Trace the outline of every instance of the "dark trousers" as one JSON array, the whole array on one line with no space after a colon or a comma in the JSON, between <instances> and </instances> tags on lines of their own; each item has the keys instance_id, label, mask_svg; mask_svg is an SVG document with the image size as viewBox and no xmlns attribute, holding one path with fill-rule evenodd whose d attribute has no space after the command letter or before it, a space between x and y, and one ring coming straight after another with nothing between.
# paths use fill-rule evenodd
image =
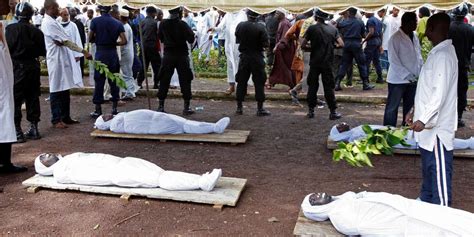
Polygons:
<instances>
[{"instance_id":1,"label":"dark trousers","mask_svg":"<svg viewBox=\"0 0 474 237\"><path fill-rule=\"evenodd\" d=\"M16 61L13 63L14 67L14 78L15 82L14 87L14 105L15 111L14 115L15 127L21 127L22 114L21 107L24 102L26 104L26 108L27 120L32 123L36 123L40 121L40 115L41 115L39 98L40 94L40 64L37 62L27 62L25 63Z\"/></svg>"},{"instance_id":2,"label":"dark trousers","mask_svg":"<svg viewBox=\"0 0 474 237\"><path fill-rule=\"evenodd\" d=\"M191 83L193 79L193 73L190 66L189 56L186 54L167 53L165 52L162 63L161 68L157 74L159 79L160 86L158 92L158 96L159 100L165 100L167 96L171 80L175 70L177 71L179 79L180 87L183 99L187 101L191 100L192 96L191 89Z\"/></svg>"},{"instance_id":3,"label":"dark trousers","mask_svg":"<svg viewBox=\"0 0 474 237\"><path fill-rule=\"evenodd\" d=\"M154 74L154 85L155 89L158 86L159 82L159 76L158 76L162 62L160 54L157 51L156 47L145 46L141 53L144 53L145 58L145 62L143 62L145 65L145 71L141 70L138 76L138 85L141 87L144 80L145 80L145 76L148 70L150 63Z\"/></svg>"},{"instance_id":4,"label":"dark trousers","mask_svg":"<svg viewBox=\"0 0 474 237\"><path fill-rule=\"evenodd\" d=\"M222 58L220 57L225 56L225 40L223 39L219 39L218 42L218 58Z\"/></svg>"},{"instance_id":5,"label":"dark trousers","mask_svg":"<svg viewBox=\"0 0 474 237\"><path fill-rule=\"evenodd\" d=\"M396 84L388 83L388 94L387 101L384 114L384 120L383 125L387 126L389 125L394 127L397 125L398 111L400 103L403 99L403 118L402 125L405 125L405 118L407 114L413 106L416 92L416 87L417 87L416 83Z\"/></svg>"},{"instance_id":6,"label":"dark trousers","mask_svg":"<svg viewBox=\"0 0 474 237\"><path fill-rule=\"evenodd\" d=\"M81 75L83 78L84 74L84 67L85 61L84 57L81 57L80 60Z\"/></svg>"},{"instance_id":7,"label":"dark trousers","mask_svg":"<svg viewBox=\"0 0 474 237\"><path fill-rule=\"evenodd\" d=\"M266 56L267 58L267 65L272 66L274 62L274 59L275 55L273 51L274 48L276 43L275 40L276 39L270 39L270 44L267 50Z\"/></svg>"},{"instance_id":8,"label":"dark trousers","mask_svg":"<svg viewBox=\"0 0 474 237\"><path fill-rule=\"evenodd\" d=\"M458 119L462 119L463 113L464 112L467 105L467 93L469 85L468 78L468 69L465 67L459 67L458 70Z\"/></svg>"},{"instance_id":9,"label":"dark trousers","mask_svg":"<svg viewBox=\"0 0 474 237\"><path fill-rule=\"evenodd\" d=\"M322 81L324 92L325 99L327 103L330 110L333 111L337 108L335 94L334 96L335 81L333 75L332 69L330 65L325 66L327 67L321 66L323 67L315 66L310 66L310 70L307 79L307 83L309 87L307 95L308 105L311 109L312 108L316 107L317 103L317 92L319 88L319 76L322 75Z\"/></svg>"},{"instance_id":10,"label":"dark trousers","mask_svg":"<svg viewBox=\"0 0 474 237\"><path fill-rule=\"evenodd\" d=\"M11 165L11 159L12 147L12 143L0 143L0 165Z\"/></svg>"},{"instance_id":11,"label":"dark trousers","mask_svg":"<svg viewBox=\"0 0 474 237\"><path fill-rule=\"evenodd\" d=\"M423 178L420 197L421 200L429 203L442 205L445 206L450 206L452 198L451 187L452 175L453 169L452 165L453 159L453 150L447 151L437 136L435 146L432 152L424 149L420 148L420 152L422 159L422 174Z\"/></svg>"},{"instance_id":12,"label":"dark trousers","mask_svg":"<svg viewBox=\"0 0 474 237\"><path fill-rule=\"evenodd\" d=\"M353 66L354 58L358 66L360 76L362 80L368 80L368 75L365 57L361 46L360 41L348 40L345 44L342 59L342 63L340 67L337 75L336 80L341 80L347 72L348 68Z\"/></svg>"},{"instance_id":13,"label":"dark trousers","mask_svg":"<svg viewBox=\"0 0 474 237\"><path fill-rule=\"evenodd\" d=\"M371 63L373 63L378 77L377 80L381 81L382 80L382 69L380 61L380 46L372 45L368 46L364 49L365 57L366 57L367 73L370 74L370 71Z\"/></svg>"},{"instance_id":14,"label":"dark trousers","mask_svg":"<svg viewBox=\"0 0 474 237\"><path fill-rule=\"evenodd\" d=\"M262 55L247 55L241 54L238 69L236 76L237 87L236 96L237 101L244 101L246 96L247 92L248 81L251 75L254 83L255 91L255 97L257 102L264 102L265 100L264 86L267 78L265 70L265 63L264 59Z\"/></svg>"},{"instance_id":15,"label":"dark trousers","mask_svg":"<svg viewBox=\"0 0 474 237\"><path fill-rule=\"evenodd\" d=\"M119 94L120 90L118 86L113 81L106 79L105 75L99 73L99 71L95 70L94 78L95 86L93 96L93 104L100 104L104 103L104 87L106 80L107 80L110 86L110 91L112 96L111 101L119 101ZM118 56L116 49L105 49L107 50L97 48L97 51L95 56L95 60L100 61L108 66L109 71L112 73L120 73L120 66Z\"/></svg>"},{"instance_id":16,"label":"dark trousers","mask_svg":"<svg viewBox=\"0 0 474 237\"><path fill-rule=\"evenodd\" d=\"M342 61L342 55L336 55L334 56L333 67L333 76L334 78L337 76L340 65L341 67ZM351 66L347 68L346 76L347 80L346 86L347 85L352 85L353 73L353 67ZM343 78L342 76L341 81Z\"/></svg>"},{"instance_id":17,"label":"dark trousers","mask_svg":"<svg viewBox=\"0 0 474 237\"><path fill-rule=\"evenodd\" d=\"M134 49L134 56L132 69L133 73L133 78L138 78L139 73L143 70L142 62L139 55L137 54L137 50L135 46Z\"/></svg>"},{"instance_id":18,"label":"dark trousers","mask_svg":"<svg viewBox=\"0 0 474 237\"><path fill-rule=\"evenodd\" d=\"M51 120L52 124L55 124L60 122L64 120L69 120L70 118L70 91L68 90L63 90L65 91L54 92L50 93L50 104L52 117Z\"/></svg>"}]
</instances>

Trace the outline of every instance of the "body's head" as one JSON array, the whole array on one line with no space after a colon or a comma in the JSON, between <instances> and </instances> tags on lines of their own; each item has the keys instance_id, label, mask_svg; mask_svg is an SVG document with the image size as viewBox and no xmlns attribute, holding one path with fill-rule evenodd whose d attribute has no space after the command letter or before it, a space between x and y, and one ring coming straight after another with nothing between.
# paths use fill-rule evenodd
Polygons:
<instances>
[{"instance_id":1,"label":"body's head","mask_svg":"<svg viewBox=\"0 0 474 237\"><path fill-rule=\"evenodd\" d=\"M431 13L429 9L426 7L421 7L419 10L419 15L418 13L419 18L428 17L430 17Z\"/></svg>"},{"instance_id":2,"label":"body's head","mask_svg":"<svg viewBox=\"0 0 474 237\"><path fill-rule=\"evenodd\" d=\"M44 5L45 13L54 18L58 17L59 15L59 6L56 0L45 0Z\"/></svg>"},{"instance_id":3,"label":"body's head","mask_svg":"<svg viewBox=\"0 0 474 237\"><path fill-rule=\"evenodd\" d=\"M18 20L24 20L29 21L32 17L35 11L34 12L34 8L30 3L26 2L20 2L22 3L18 3L15 8L15 15Z\"/></svg>"},{"instance_id":4,"label":"body's head","mask_svg":"<svg viewBox=\"0 0 474 237\"><path fill-rule=\"evenodd\" d=\"M430 41L432 42L433 46L435 46L439 43L447 39L450 25L450 17L445 13L437 13L433 15L428 19L425 34Z\"/></svg>"},{"instance_id":5,"label":"body's head","mask_svg":"<svg viewBox=\"0 0 474 237\"><path fill-rule=\"evenodd\" d=\"M69 12L67 8L62 8L60 12L61 22L68 22L70 18Z\"/></svg>"},{"instance_id":6,"label":"body's head","mask_svg":"<svg viewBox=\"0 0 474 237\"><path fill-rule=\"evenodd\" d=\"M405 12L402 17L401 20L401 29L406 33L411 33L416 30L417 26L417 17L415 13L413 12Z\"/></svg>"},{"instance_id":7,"label":"body's head","mask_svg":"<svg viewBox=\"0 0 474 237\"><path fill-rule=\"evenodd\" d=\"M387 9L384 8L380 9L377 13L380 18L384 18L386 14L386 10Z\"/></svg>"},{"instance_id":8,"label":"body's head","mask_svg":"<svg viewBox=\"0 0 474 237\"><path fill-rule=\"evenodd\" d=\"M41 175L48 176L53 175L53 171L54 167L53 167L61 158L62 160L62 156L58 154L48 153L43 153L36 158L34 162L35 169L37 173Z\"/></svg>"},{"instance_id":9,"label":"body's head","mask_svg":"<svg viewBox=\"0 0 474 237\"><path fill-rule=\"evenodd\" d=\"M350 125L344 122L337 124L336 127L339 133L341 133L346 132L351 130L351 129Z\"/></svg>"},{"instance_id":10,"label":"body's head","mask_svg":"<svg viewBox=\"0 0 474 237\"><path fill-rule=\"evenodd\" d=\"M333 200L332 196L331 196L326 193L314 193L309 196L309 203L313 206L319 206L328 204L332 202Z\"/></svg>"}]
</instances>

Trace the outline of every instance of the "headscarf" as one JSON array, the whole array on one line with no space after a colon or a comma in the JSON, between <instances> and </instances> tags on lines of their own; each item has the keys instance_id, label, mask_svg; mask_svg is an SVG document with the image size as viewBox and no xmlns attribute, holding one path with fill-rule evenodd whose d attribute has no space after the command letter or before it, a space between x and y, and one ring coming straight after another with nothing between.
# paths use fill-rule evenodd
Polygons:
<instances>
[{"instance_id":1,"label":"headscarf","mask_svg":"<svg viewBox=\"0 0 474 237\"><path fill-rule=\"evenodd\" d=\"M57 163L57 162L49 167L47 167L40 161L40 157L45 154L39 154L41 155L37 156L34 162L35 169L36 173L37 173L43 176L52 176L54 168ZM58 159L62 159L62 155L58 155Z\"/></svg>"},{"instance_id":2,"label":"headscarf","mask_svg":"<svg viewBox=\"0 0 474 237\"><path fill-rule=\"evenodd\" d=\"M105 131L110 130L110 126L112 122L115 119L112 119L108 121L104 121L103 116L99 116L94 124L94 128Z\"/></svg>"}]
</instances>

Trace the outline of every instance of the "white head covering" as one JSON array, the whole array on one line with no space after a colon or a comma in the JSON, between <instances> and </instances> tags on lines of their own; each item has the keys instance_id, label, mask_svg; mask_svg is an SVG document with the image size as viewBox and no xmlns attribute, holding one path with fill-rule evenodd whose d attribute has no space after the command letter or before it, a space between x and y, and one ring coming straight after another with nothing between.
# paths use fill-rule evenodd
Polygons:
<instances>
[{"instance_id":1,"label":"white head covering","mask_svg":"<svg viewBox=\"0 0 474 237\"><path fill-rule=\"evenodd\" d=\"M100 130L104 130L105 131L110 130L110 125L114 119L112 119L106 122L103 118L104 117L100 116L96 119L96 121L94 125L95 128Z\"/></svg>"},{"instance_id":2,"label":"white head covering","mask_svg":"<svg viewBox=\"0 0 474 237\"><path fill-rule=\"evenodd\" d=\"M125 125L124 121L126 112L122 112L113 117L115 118L111 120L109 120L110 124L109 125L109 129L115 133L126 133L125 129Z\"/></svg>"},{"instance_id":3,"label":"white head covering","mask_svg":"<svg viewBox=\"0 0 474 237\"><path fill-rule=\"evenodd\" d=\"M129 17L129 13L130 14L128 10L124 9L120 9L119 12L120 12L120 16L123 17Z\"/></svg>"},{"instance_id":4,"label":"white head covering","mask_svg":"<svg viewBox=\"0 0 474 237\"><path fill-rule=\"evenodd\" d=\"M40 156L44 155L42 154L41 154L35 159L34 164L36 173L37 173L43 176L52 176L54 168L57 163L56 163L49 167L46 167L40 160ZM62 155L58 155L58 159L62 159Z\"/></svg>"},{"instance_id":5,"label":"white head covering","mask_svg":"<svg viewBox=\"0 0 474 237\"><path fill-rule=\"evenodd\" d=\"M328 219L330 211L332 210L335 205L335 201L333 198L333 201L327 204L323 205L316 205L314 206L310 204L309 199L309 197L313 194L308 194L304 199L301 205L301 207L305 216L310 219L317 221L324 221Z\"/></svg>"},{"instance_id":6,"label":"white head covering","mask_svg":"<svg viewBox=\"0 0 474 237\"><path fill-rule=\"evenodd\" d=\"M331 129L330 134L330 139L334 141L348 141L350 138L352 134L352 130L347 131L343 132L342 133L338 131L337 126L338 125L334 125Z\"/></svg>"}]
</instances>

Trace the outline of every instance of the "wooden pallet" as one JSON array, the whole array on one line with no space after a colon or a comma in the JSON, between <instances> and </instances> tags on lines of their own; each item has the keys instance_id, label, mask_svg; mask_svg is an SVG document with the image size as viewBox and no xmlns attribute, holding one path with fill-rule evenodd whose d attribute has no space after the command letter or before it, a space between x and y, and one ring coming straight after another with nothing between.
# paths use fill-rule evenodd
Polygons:
<instances>
[{"instance_id":1,"label":"wooden pallet","mask_svg":"<svg viewBox=\"0 0 474 237\"><path fill-rule=\"evenodd\" d=\"M52 176L44 176L36 175L26 180L22 184L27 187L27 191L31 193L36 193L39 189L72 190L83 192L116 195L120 195L122 199L128 201L130 197L137 196L155 199L165 199L179 201L209 204L214 205L214 208L220 209L224 206L236 206L238 200L246 184L247 180L245 179L226 177L221 177L213 191L207 192L198 190L192 191L170 191L159 188L129 188L113 186L94 186L71 184L61 184L56 182Z\"/></svg>"},{"instance_id":2,"label":"wooden pallet","mask_svg":"<svg viewBox=\"0 0 474 237\"><path fill-rule=\"evenodd\" d=\"M327 221L319 222L306 218L301 210L300 210L296 224L293 233L295 236L308 237L312 236L317 237L334 237L345 236L337 231L329 220Z\"/></svg>"},{"instance_id":3,"label":"wooden pallet","mask_svg":"<svg viewBox=\"0 0 474 237\"><path fill-rule=\"evenodd\" d=\"M468 149L464 149L460 150L454 150L454 157L474 158L474 150ZM411 155L420 155L420 151L417 149L406 149L394 148L393 150L394 154ZM331 150L337 149L338 148L337 143L339 143L332 140L328 137L327 142L327 148Z\"/></svg>"},{"instance_id":4,"label":"wooden pallet","mask_svg":"<svg viewBox=\"0 0 474 237\"><path fill-rule=\"evenodd\" d=\"M250 131L242 130L225 130L225 132L221 134L212 133L210 134L173 134L159 135L137 134L130 134L114 133L110 131L94 130L91 134L92 137L112 138L129 139L159 140L160 142L173 141L205 142L225 143L229 143L233 145L241 144L246 143L249 135L250 135Z\"/></svg>"}]
</instances>

